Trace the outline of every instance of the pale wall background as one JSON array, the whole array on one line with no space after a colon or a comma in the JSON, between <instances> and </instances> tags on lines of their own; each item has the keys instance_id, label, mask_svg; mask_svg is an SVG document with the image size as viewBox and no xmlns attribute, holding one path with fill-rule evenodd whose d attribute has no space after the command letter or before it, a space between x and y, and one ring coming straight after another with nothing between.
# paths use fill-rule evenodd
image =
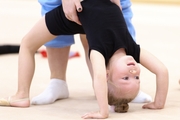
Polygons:
<instances>
[{"instance_id":1,"label":"pale wall background","mask_svg":"<svg viewBox=\"0 0 180 120\"><path fill-rule=\"evenodd\" d=\"M170 4L179 4L180 6L180 0L130 0L133 2L138 2L151 3L157 3Z\"/></svg>"}]
</instances>

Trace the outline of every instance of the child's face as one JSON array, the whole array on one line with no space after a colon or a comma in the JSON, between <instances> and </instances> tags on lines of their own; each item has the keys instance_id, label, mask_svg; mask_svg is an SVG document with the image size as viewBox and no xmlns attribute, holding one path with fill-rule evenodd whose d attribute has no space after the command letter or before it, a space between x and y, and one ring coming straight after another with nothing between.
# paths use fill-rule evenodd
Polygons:
<instances>
[{"instance_id":1,"label":"child's face","mask_svg":"<svg viewBox=\"0 0 180 120\"><path fill-rule=\"evenodd\" d=\"M128 96L128 92L130 96L137 94L139 90L140 81L139 78L140 72L140 68L138 64L133 58L132 56L124 56L120 58L113 64L111 70L110 68L111 78L112 82L118 86L119 86L119 87L124 95Z\"/></svg>"}]
</instances>

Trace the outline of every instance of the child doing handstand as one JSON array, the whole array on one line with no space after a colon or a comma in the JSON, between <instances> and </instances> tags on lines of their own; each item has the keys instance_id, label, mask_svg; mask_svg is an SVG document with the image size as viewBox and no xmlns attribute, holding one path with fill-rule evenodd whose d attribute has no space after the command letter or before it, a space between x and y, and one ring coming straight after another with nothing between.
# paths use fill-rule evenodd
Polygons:
<instances>
[{"instance_id":1,"label":"child doing handstand","mask_svg":"<svg viewBox=\"0 0 180 120\"><path fill-rule=\"evenodd\" d=\"M82 118L106 118L109 116L108 103L115 106L115 111L118 111L119 106L125 105L133 99L137 94L139 90L140 84L139 76L140 74L140 68L138 64L139 63L156 75L157 86L155 98L153 102L143 105L143 108L152 109L160 109L164 108L165 103L168 89L168 71L164 64L160 62L157 58L145 50L135 43L129 33L122 14L120 9L115 0L113 4L110 0L82 0L83 11L77 14L82 24L82 26L68 20L63 13L62 6L60 6L49 12L37 23L23 39L21 43L20 51L19 55L18 84L18 89L15 95L8 99L1 99L1 105L6 105L16 107L30 107L29 93L30 87L34 72L35 66L34 55L38 48L58 35L63 35L82 34L86 34L88 40L89 48L89 57L92 64L93 72L93 85L97 101L99 106L99 111L95 112L88 113L82 116Z\"/></svg>"}]
</instances>

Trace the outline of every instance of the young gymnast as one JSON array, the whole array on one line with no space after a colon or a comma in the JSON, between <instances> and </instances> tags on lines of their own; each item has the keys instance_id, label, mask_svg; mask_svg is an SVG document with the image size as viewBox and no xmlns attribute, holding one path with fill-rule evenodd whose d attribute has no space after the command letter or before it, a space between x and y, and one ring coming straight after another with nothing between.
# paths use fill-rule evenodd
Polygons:
<instances>
[{"instance_id":1,"label":"young gymnast","mask_svg":"<svg viewBox=\"0 0 180 120\"><path fill-rule=\"evenodd\" d=\"M50 41L45 44L48 55L47 57L48 59L51 76L50 77L50 82L46 89L40 94L39 95L32 98L31 103L31 104L35 105L44 104L50 104L60 99L68 98L69 94L69 93L66 81L66 70L68 58L68 54L70 47L71 44L74 44L74 40L73 35L61 35L59 36L58 36L54 39ZM63 7L64 11L70 20L79 23L78 17L76 15L76 9L81 7L81 11L77 11L80 12L82 11L82 7L79 0L70 1L64 0L66 1L56 0L37 0L40 4L42 9L41 10L42 15L44 16L44 14L62 4L63 1ZM131 8L131 1L129 0L120 0L120 2L122 10L123 15L129 31L134 40L135 40L135 30L133 25L131 21L133 14ZM89 51L88 46L87 40L85 35L81 34L80 37L84 49L86 61L91 75L92 77L92 71L91 66L89 61L88 52ZM143 103L152 101L152 97L147 94L141 91L139 91L139 92L135 99L130 102L137 103ZM78 8L74 8L75 5Z\"/></svg>"},{"instance_id":2,"label":"young gymnast","mask_svg":"<svg viewBox=\"0 0 180 120\"><path fill-rule=\"evenodd\" d=\"M127 107L127 103L131 101L138 93L140 80L139 81L140 69L137 63L139 63L156 75L157 86L155 98L153 102L143 105L143 108L150 109L160 109L164 108L165 103L168 89L168 71L162 62L161 62L154 56L145 50L135 43L129 33L119 6L115 4L108 0L86 0L82 2L83 10L81 13L77 13L82 24L82 26L70 21L66 18L64 14L61 6L47 13L30 31L22 40L21 45L19 56L18 83L18 88L17 93L13 96L9 98L5 98L0 100L2 105L6 105L14 107L29 107L30 105L29 94L30 86L34 72L35 66L34 55L38 48L48 41L54 38L58 35L64 35L77 34L79 33L84 34L86 33L88 41L89 47L89 57L92 64L93 72L93 79L94 89L96 97L99 107L99 111L95 112L87 113L81 117L85 119L90 118L106 118L109 116L108 103L115 106L115 111L120 112L125 112L128 110L121 108Z\"/></svg>"}]
</instances>

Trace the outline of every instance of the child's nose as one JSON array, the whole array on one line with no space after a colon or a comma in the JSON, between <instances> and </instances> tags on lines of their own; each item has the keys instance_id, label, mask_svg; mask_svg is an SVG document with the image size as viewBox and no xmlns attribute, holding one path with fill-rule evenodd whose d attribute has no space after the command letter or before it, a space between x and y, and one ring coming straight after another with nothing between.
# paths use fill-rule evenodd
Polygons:
<instances>
[{"instance_id":1,"label":"child's nose","mask_svg":"<svg viewBox=\"0 0 180 120\"><path fill-rule=\"evenodd\" d=\"M132 69L128 71L132 74L136 74L134 73L138 72L134 69Z\"/></svg>"}]
</instances>

